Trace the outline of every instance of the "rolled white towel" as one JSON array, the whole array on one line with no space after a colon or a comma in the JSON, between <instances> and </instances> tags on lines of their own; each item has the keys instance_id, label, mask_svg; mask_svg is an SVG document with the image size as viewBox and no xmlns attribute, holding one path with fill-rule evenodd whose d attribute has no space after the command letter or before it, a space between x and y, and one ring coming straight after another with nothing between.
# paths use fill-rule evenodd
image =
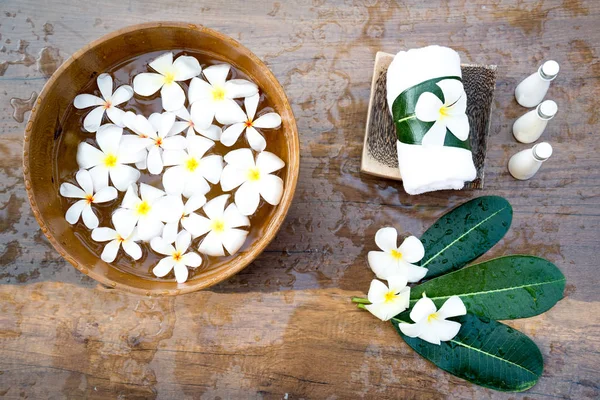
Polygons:
<instances>
[{"instance_id":1,"label":"rolled white towel","mask_svg":"<svg viewBox=\"0 0 600 400\"><path fill-rule=\"evenodd\" d=\"M451 189L462 189L465 183L476 178L476 171L472 158L469 137L469 123L466 114L467 99L462 82L459 54L450 48L438 46L429 46L422 48L399 52L394 58L387 71L387 101L396 126L398 137L397 147L400 173L405 191L412 195L438 190Z\"/></svg>"}]
</instances>

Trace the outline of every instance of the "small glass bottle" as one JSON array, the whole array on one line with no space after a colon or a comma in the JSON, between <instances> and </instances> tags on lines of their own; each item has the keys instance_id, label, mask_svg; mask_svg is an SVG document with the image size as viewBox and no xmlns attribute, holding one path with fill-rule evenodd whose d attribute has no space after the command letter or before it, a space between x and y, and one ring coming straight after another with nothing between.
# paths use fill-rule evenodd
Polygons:
<instances>
[{"instance_id":1,"label":"small glass bottle","mask_svg":"<svg viewBox=\"0 0 600 400\"><path fill-rule=\"evenodd\" d=\"M557 112L558 108L556 103L551 100L544 100L537 108L526 113L517 119L513 125L513 134L516 140L522 143L532 143L539 139L546 127L549 120L553 118Z\"/></svg>"},{"instance_id":2,"label":"small glass bottle","mask_svg":"<svg viewBox=\"0 0 600 400\"><path fill-rule=\"evenodd\" d=\"M550 144L545 142L534 145L533 148L521 151L512 156L508 164L508 169L510 173L515 179L524 180L529 179L535 175L541 166L543 162L547 160L552 154L552 148Z\"/></svg>"},{"instance_id":3,"label":"small glass bottle","mask_svg":"<svg viewBox=\"0 0 600 400\"><path fill-rule=\"evenodd\" d=\"M551 82L557 75L559 71L559 64L553 60L548 60L538 70L538 71L524 79L515 89L515 96L517 101L521 106L530 108L538 105L544 98L547 92Z\"/></svg>"}]
</instances>

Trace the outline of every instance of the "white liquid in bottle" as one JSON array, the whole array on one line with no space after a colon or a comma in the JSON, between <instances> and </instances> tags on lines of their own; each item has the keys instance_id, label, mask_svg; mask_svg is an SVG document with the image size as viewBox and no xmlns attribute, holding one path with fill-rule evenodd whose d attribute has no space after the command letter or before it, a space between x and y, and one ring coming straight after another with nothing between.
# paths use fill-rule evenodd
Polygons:
<instances>
[{"instance_id":1,"label":"white liquid in bottle","mask_svg":"<svg viewBox=\"0 0 600 400\"><path fill-rule=\"evenodd\" d=\"M557 75L559 71L559 64L555 61L551 60L545 62L538 70L537 72L524 79L515 89L515 96L517 101L521 106L530 108L538 105L544 98L547 92L551 82Z\"/></svg>"},{"instance_id":2,"label":"white liquid in bottle","mask_svg":"<svg viewBox=\"0 0 600 400\"><path fill-rule=\"evenodd\" d=\"M532 143L539 139L546 127L550 119L552 119L558 110L557 105L553 100L545 100L536 109L528 112L517 119L513 125L513 134L516 140L522 143Z\"/></svg>"},{"instance_id":3,"label":"white liquid in bottle","mask_svg":"<svg viewBox=\"0 0 600 400\"><path fill-rule=\"evenodd\" d=\"M513 177L520 180L525 180L529 179L535 175L541 166L543 162L547 160L552 154L552 148L550 144L546 142L538 143L532 148L521 151L512 156L508 164L508 170Z\"/></svg>"}]
</instances>

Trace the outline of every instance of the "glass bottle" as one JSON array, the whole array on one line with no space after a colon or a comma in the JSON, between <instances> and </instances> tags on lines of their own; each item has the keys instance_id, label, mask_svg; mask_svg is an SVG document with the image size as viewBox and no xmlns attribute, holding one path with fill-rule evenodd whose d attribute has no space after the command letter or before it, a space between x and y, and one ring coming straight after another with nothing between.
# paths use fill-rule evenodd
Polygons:
<instances>
[{"instance_id":1,"label":"glass bottle","mask_svg":"<svg viewBox=\"0 0 600 400\"><path fill-rule=\"evenodd\" d=\"M538 71L524 79L515 89L515 96L517 101L521 106L530 108L538 105L544 98L547 92L551 82L557 75L559 71L559 64L553 60L548 60L538 70Z\"/></svg>"},{"instance_id":2,"label":"glass bottle","mask_svg":"<svg viewBox=\"0 0 600 400\"><path fill-rule=\"evenodd\" d=\"M543 162L547 160L552 154L552 148L550 144L545 142L534 145L533 148L520 151L511 157L508 164L508 169L510 173L515 179L526 180L534 176L540 168Z\"/></svg>"},{"instance_id":3,"label":"glass bottle","mask_svg":"<svg viewBox=\"0 0 600 400\"><path fill-rule=\"evenodd\" d=\"M544 100L537 108L526 113L516 120L513 125L513 134L516 140L522 143L532 143L539 139L546 127L549 120L553 118L557 112L558 108L556 103L551 100Z\"/></svg>"}]
</instances>

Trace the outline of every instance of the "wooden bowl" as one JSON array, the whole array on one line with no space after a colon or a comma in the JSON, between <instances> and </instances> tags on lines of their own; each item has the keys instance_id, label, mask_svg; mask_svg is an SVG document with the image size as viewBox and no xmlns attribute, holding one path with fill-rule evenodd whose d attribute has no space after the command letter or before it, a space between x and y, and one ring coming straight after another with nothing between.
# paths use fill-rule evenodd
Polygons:
<instances>
[{"instance_id":1,"label":"wooden bowl","mask_svg":"<svg viewBox=\"0 0 600 400\"><path fill-rule=\"evenodd\" d=\"M33 212L43 232L57 251L77 269L107 286L145 295L176 295L206 288L230 277L240 271L255 259L275 236L283 221L293 199L299 171L299 140L293 113L282 87L264 63L247 49L229 37L202 26L175 22L152 22L125 28L105 36L91 43L71 56L49 79L38 98L26 127L24 139L23 169L26 189ZM200 272L183 284L178 284L173 280L154 280L123 272L104 262L76 237L72 228L66 221L59 196L59 183L54 178L55 147L61 134L61 119L77 94L98 74L121 61L146 52L171 49L187 49L201 52L227 62L244 73L260 87L282 118L282 127L280 133L270 137L269 148L286 162L286 167L282 175L284 182L284 193L281 201L259 227L264 233L226 264Z\"/></svg>"}]
</instances>

